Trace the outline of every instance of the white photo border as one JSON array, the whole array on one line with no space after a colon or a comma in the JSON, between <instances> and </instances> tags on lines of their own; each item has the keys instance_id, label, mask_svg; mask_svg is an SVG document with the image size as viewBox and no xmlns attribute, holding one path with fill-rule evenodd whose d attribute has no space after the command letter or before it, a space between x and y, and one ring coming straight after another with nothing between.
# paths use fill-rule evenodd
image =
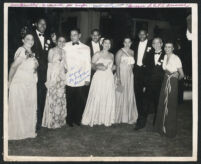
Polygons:
<instances>
[{"instance_id":1,"label":"white photo border","mask_svg":"<svg viewBox=\"0 0 201 164\"><path fill-rule=\"evenodd\" d=\"M3 140L4 151L3 153L4 161L129 161L188 161L197 161L198 149L198 89L198 3L93 3L34 3L4 3L4 109L3 115L4 127L3 126L4 133ZM192 133L193 131L192 144L192 157L96 157L92 156L86 157L58 157L26 156L9 156L8 153L8 103L8 80L7 82L8 76L8 7L36 7L46 8L50 7L61 8L191 8L192 14L192 58L192 91L193 99L192 97L193 105L193 128Z\"/></svg>"}]
</instances>

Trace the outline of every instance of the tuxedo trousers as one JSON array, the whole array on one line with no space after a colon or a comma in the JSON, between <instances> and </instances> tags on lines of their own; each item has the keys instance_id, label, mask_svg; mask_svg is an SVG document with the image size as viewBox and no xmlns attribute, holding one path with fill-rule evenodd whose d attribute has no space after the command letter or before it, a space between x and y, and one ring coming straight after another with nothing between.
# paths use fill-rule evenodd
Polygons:
<instances>
[{"instance_id":1,"label":"tuxedo trousers","mask_svg":"<svg viewBox=\"0 0 201 164\"><path fill-rule=\"evenodd\" d=\"M146 75L146 71L144 67L135 66L134 69L134 88L135 92L136 102L138 113L138 117L137 124L138 126L142 126L143 127L145 125L147 116L147 112L144 107L144 91L143 91L146 86L146 81L147 77Z\"/></svg>"},{"instance_id":2,"label":"tuxedo trousers","mask_svg":"<svg viewBox=\"0 0 201 164\"><path fill-rule=\"evenodd\" d=\"M163 80L163 74L159 74L161 75L152 75L152 78L150 79L149 84L146 89L144 100L145 104L144 108L146 109L144 110L148 112L146 113L153 113L154 115L153 124L155 124L156 115L158 107L159 100L161 88Z\"/></svg>"},{"instance_id":3,"label":"tuxedo trousers","mask_svg":"<svg viewBox=\"0 0 201 164\"><path fill-rule=\"evenodd\" d=\"M45 85L45 81L40 79L40 77L39 75L37 86L37 105L38 109L37 110L37 127L36 125L37 130L39 130L41 126L42 122L44 108L45 106L46 94L47 90Z\"/></svg>"},{"instance_id":4,"label":"tuxedo trousers","mask_svg":"<svg viewBox=\"0 0 201 164\"><path fill-rule=\"evenodd\" d=\"M67 86L66 89L67 113L67 123L74 123L79 124L81 123L82 115L83 114L87 99L88 90L88 86L74 87Z\"/></svg>"}]
</instances>

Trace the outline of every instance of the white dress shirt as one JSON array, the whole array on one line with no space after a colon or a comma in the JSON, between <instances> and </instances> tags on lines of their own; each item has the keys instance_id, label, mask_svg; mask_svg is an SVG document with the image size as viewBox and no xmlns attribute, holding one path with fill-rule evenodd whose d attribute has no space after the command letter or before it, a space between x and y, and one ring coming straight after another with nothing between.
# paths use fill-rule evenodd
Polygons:
<instances>
[{"instance_id":1,"label":"white dress shirt","mask_svg":"<svg viewBox=\"0 0 201 164\"><path fill-rule=\"evenodd\" d=\"M64 56L65 60L65 66L67 70L66 79L66 85L73 87L77 87L84 86L85 84L85 82L90 82L91 70L91 65L90 48L86 45L80 42L79 41L79 45L75 44L74 46L72 43L72 41L66 43L64 48L65 54Z\"/></svg>"},{"instance_id":2,"label":"white dress shirt","mask_svg":"<svg viewBox=\"0 0 201 164\"><path fill-rule=\"evenodd\" d=\"M144 65L143 64L142 62L146 48L148 40L146 38L146 40L142 42L142 41L139 42L138 49L138 50L137 65L140 66Z\"/></svg>"},{"instance_id":3,"label":"white dress shirt","mask_svg":"<svg viewBox=\"0 0 201 164\"><path fill-rule=\"evenodd\" d=\"M44 49L45 39L43 35L39 36L39 34L43 34L41 33L37 30L36 31L36 32L41 43L43 49Z\"/></svg>"},{"instance_id":4,"label":"white dress shirt","mask_svg":"<svg viewBox=\"0 0 201 164\"><path fill-rule=\"evenodd\" d=\"M159 54L155 54L154 57L155 65L159 64L158 63L158 61L160 57L162 52Z\"/></svg>"},{"instance_id":5,"label":"white dress shirt","mask_svg":"<svg viewBox=\"0 0 201 164\"><path fill-rule=\"evenodd\" d=\"M96 42L92 41L92 46L94 54L95 54L95 53L100 51L100 46L99 42L95 43Z\"/></svg>"}]
</instances>

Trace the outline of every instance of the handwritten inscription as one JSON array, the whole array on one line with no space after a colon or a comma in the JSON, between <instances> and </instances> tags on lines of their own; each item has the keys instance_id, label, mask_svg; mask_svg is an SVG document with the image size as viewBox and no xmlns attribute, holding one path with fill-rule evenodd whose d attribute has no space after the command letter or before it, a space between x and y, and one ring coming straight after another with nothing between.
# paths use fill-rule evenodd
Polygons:
<instances>
[{"instance_id":1,"label":"handwritten inscription","mask_svg":"<svg viewBox=\"0 0 201 164\"><path fill-rule=\"evenodd\" d=\"M82 70L81 68L77 69L76 70L73 66L71 69L70 67L70 72L72 72L68 74L68 81L71 85L72 84L76 85L84 81L90 76L90 72L89 70L87 71L82 71Z\"/></svg>"},{"instance_id":2,"label":"handwritten inscription","mask_svg":"<svg viewBox=\"0 0 201 164\"><path fill-rule=\"evenodd\" d=\"M118 7L125 8L160 8L177 7L190 7L191 5L192 4L184 3L146 3L142 4L132 3L117 3L119 4L111 3L96 3L92 4L82 3L46 3L12 3L8 5L11 7L59 7L66 8L64 7L81 8L87 8L85 7L92 8L120 8Z\"/></svg>"}]
</instances>

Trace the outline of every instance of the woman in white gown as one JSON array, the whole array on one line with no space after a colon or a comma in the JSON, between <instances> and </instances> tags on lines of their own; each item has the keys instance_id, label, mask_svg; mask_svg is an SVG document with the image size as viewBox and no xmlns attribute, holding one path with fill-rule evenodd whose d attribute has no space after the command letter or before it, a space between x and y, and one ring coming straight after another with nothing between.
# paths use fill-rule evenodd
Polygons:
<instances>
[{"instance_id":1,"label":"woman in white gown","mask_svg":"<svg viewBox=\"0 0 201 164\"><path fill-rule=\"evenodd\" d=\"M65 79L64 58L64 52L63 47L65 43L65 38L61 36L62 37L58 37L57 44L57 46L51 49L50 50L48 56L48 62L47 80L46 84L47 90L46 100L43 117L42 122L42 126L44 127L51 128L56 129L54 128L59 128L65 125L66 123L67 110L66 109L66 104L65 83Z\"/></svg>"},{"instance_id":2,"label":"woman in white gown","mask_svg":"<svg viewBox=\"0 0 201 164\"><path fill-rule=\"evenodd\" d=\"M18 48L16 52L14 57L14 61L11 66L9 74L9 96L8 107L9 105L8 112L8 140L18 140L28 138L33 138L37 135L35 131L36 124L37 118L37 87L36 89L37 81L37 74L36 70L38 63L35 57L35 53L32 53L31 48L34 43L34 39L31 34L25 33L22 40L23 42L23 46Z\"/></svg>"},{"instance_id":3,"label":"woman in white gown","mask_svg":"<svg viewBox=\"0 0 201 164\"><path fill-rule=\"evenodd\" d=\"M111 41L108 39L104 39L102 44L103 46L103 50L95 54L92 59L92 67L93 67L97 70L93 76L91 84L87 101L86 105L82 119L82 124L91 126L91 127L95 125L100 125L111 126L114 122L115 124L115 89L113 71L112 73L114 59L113 54L108 51L111 47Z\"/></svg>"},{"instance_id":4,"label":"woman in white gown","mask_svg":"<svg viewBox=\"0 0 201 164\"><path fill-rule=\"evenodd\" d=\"M116 59L117 71L115 80L117 85L116 94L116 118L115 122L118 123L125 123L132 124L136 122L138 117L136 102L134 91L134 83L133 66L135 61L134 60L134 54L133 50L129 49L132 43L131 38L127 37L123 41L124 47L119 50L116 55ZM120 90L117 88L119 87L123 88Z\"/></svg>"}]
</instances>

